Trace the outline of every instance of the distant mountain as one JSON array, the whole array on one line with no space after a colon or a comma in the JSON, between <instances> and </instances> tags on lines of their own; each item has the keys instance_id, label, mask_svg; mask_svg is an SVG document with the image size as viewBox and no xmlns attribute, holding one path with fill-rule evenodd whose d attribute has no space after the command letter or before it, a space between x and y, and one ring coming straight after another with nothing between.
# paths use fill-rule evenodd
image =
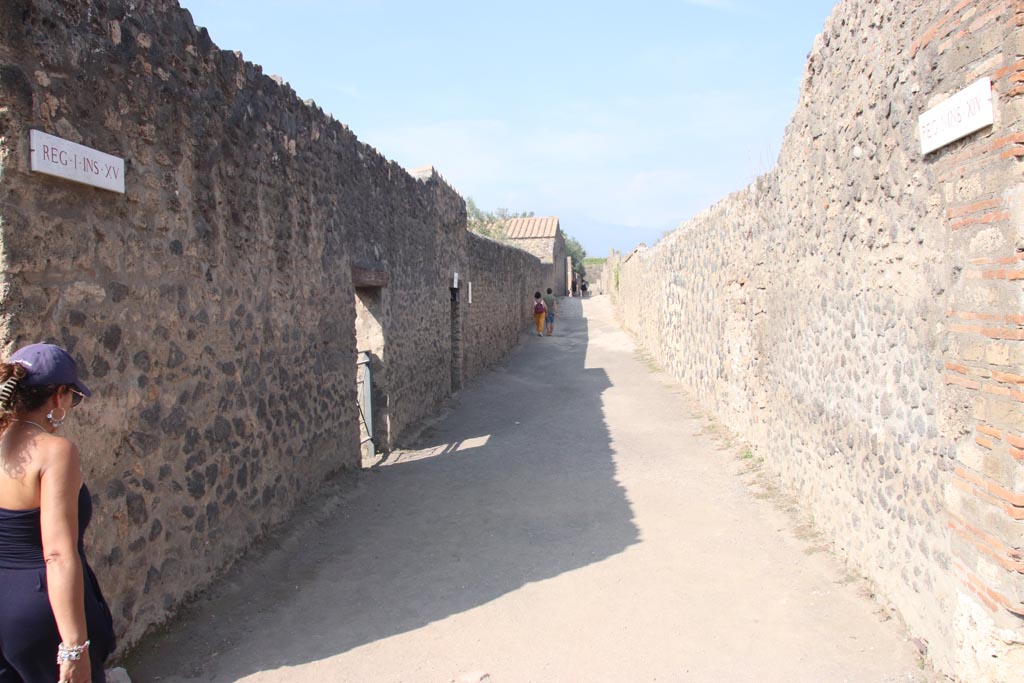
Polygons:
<instances>
[{"instance_id":1,"label":"distant mountain","mask_svg":"<svg viewBox=\"0 0 1024 683\"><path fill-rule=\"evenodd\" d=\"M588 257L607 257L611 249L624 253L630 251L642 242L650 246L655 242L667 231L675 228L636 227L602 222L585 216L562 213L559 218L562 232L575 238L583 245Z\"/></svg>"}]
</instances>

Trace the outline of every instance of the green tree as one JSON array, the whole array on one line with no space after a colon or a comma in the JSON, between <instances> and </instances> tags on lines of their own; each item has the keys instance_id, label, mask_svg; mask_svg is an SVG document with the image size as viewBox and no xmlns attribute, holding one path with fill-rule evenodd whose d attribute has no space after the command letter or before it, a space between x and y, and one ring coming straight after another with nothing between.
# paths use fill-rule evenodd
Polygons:
<instances>
[{"instance_id":1,"label":"green tree","mask_svg":"<svg viewBox=\"0 0 1024 683\"><path fill-rule=\"evenodd\" d=\"M499 208L493 212L485 211L479 208L472 198L467 198L466 202L467 216L467 229L493 239L504 241L508 240L501 225L503 221L514 218L534 217L534 212L513 212L506 208Z\"/></svg>"},{"instance_id":2,"label":"green tree","mask_svg":"<svg viewBox=\"0 0 1024 683\"><path fill-rule=\"evenodd\" d=\"M566 235L565 242L567 255L571 257L573 270L579 277L583 277L586 272L584 261L586 257L585 250L579 241L570 236Z\"/></svg>"}]
</instances>

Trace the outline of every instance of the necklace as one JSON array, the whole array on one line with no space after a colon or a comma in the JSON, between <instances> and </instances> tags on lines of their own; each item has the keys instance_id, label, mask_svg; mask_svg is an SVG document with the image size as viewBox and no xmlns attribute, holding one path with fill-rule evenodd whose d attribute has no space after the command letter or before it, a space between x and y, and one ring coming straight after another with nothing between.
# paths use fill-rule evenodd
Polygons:
<instances>
[{"instance_id":1,"label":"necklace","mask_svg":"<svg viewBox=\"0 0 1024 683\"><path fill-rule=\"evenodd\" d=\"M44 427L36 422L32 421L19 419L15 418L11 418L11 422L16 422L28 424L32 425L44 431L48 433L50 432Z\"/></svg>"}]
</instances>

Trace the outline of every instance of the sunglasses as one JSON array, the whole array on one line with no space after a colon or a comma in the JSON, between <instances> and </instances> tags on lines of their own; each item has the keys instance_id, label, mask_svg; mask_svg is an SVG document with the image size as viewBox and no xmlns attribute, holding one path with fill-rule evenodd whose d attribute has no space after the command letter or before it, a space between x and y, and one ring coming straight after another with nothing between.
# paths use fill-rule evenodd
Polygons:
<instances>
[{"instance_id":1,"label":"sunglasses","mask_svg":"<svg viewBox=\"0 0 1024 683\"><path fill-rule=\"evenodd\" d=\"M69 391L73 394L72 402L71 403L72 407L78 406L86 397L83 393L73 388L69 387Z\"/></svg>"}]
</instances>

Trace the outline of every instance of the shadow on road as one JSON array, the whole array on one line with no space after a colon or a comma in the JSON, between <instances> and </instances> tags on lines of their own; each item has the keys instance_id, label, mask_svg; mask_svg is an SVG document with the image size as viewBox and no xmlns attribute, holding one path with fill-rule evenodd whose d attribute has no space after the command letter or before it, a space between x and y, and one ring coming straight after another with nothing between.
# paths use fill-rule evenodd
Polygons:
<instances>
[{"instance_id":1,"label":"shadow on road","mask_svg":"<svg viewBox=\"0 0 1024 683\"><path fill-rule=\"evenodd\" d=\"M485 604L528 583L543 580L614 556L639 540L630 506L618 482L600 397L609 384L604 370L584 367L589 331L576 302L568 301L553 338L526 336L504 365L485 374L458 396L451 411L421 434L414 450L398 451L382 466L361 475L355 490L321 499L247 558L161 634L145 639L126 662L134 682L179 680L232 681L253 673L320 660Z\"/></svg>"}]
</instances>

